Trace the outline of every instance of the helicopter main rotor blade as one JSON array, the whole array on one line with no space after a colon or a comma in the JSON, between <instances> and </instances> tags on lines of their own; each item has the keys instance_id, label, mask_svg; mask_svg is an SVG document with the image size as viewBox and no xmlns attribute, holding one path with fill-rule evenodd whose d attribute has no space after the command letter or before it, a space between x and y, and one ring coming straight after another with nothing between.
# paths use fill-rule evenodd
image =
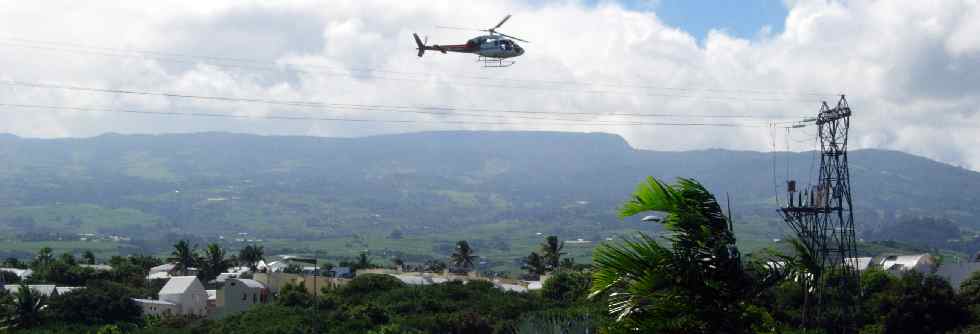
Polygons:
<instances>
[{"instance_id":1,"label":"helicopter main rotor blade","mask_svg":"<svg viewBox=\"0 0 980 334\"><path fill-rule=\"evenodd\" d=\"M436 26L436 28L441 29L457 30L470 31L487 31L485 30L469 28L458 27L446 26Z\"/></svg>"},{"instance_id":2,"label":"helicopter main rotor blade","mask_svg":"<svg viewBox=\"0 0 980 334\"><path fill-rule=\"evenodd\" d=\"M509 35L499 32L494 32L498 35L504 36L509 38L513 39L527 43L531 43L532 42L513 36Z\"/></svg>"},{"instance_id":3,"label":"helicopter main rotor blade","mask_svg":"<svg viewBox=\"0 0 980 334\"><path fill-rule=\"evenodd\" d=\"M507 21L511 18L511 15L509 14L505 16L497 25L490 29L488 30L494 30L500 27Z\"/></svg>"}]
</instances>

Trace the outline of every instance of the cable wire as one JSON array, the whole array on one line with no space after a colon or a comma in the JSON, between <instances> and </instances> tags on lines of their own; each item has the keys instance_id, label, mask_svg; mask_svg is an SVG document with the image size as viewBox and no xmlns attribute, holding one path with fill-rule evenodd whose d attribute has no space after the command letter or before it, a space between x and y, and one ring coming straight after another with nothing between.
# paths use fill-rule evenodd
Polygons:
<instances>
[{"instance_id":1,"label":"cable wire","mask_svg":"<svg viewBox=\"0 0 980 334\"><path fill-rule=\"evenodd\" d=\"M286 100L272 99L200 95L168 92L160 92L126 89L114 89L31 82L8 80L2 80L0 84L16 86L100 93L137 95L142 96L152 96L226 102L238 102L307 108L324 109L328 111L332 109L343 109L365 111L373 111L438 115L448 115L452 114L479 117L501 117L497 115L489 115L477 113L466 113L458 111L480 111L498 114L535 115L562 116L621 117L664 117L687 118L740 118L751 119L760 117L749 115L677 114L659 113L606 113L570 112L559 112L524 110L500 110L480 108L465 108L448 106L442 107L420 107L389 105L338 103L327 103L311 101ZM793 121L784 121L779 124L791 124ZM526 116L512 116L516 118L529 118ZM528 119L550 119L541 117Z\"/></svg>"},{"instance_id":2,"label":"cable wire","mask_svg":"<svg viewBox=\"0 0 980 334\"><path fill-rule=\"evenodd\" d=\"M429 120L407 119L377 119L334 117L325 117L282 115L246 115L222 113L197 112L156 111L91 107L83 107L4 103L0 103L0 107L45 110L51 110L123 113L168 116L214 117L222 118L309 121L365 122L370 123L411 123L426 124L424 123L475 125L536 125L589 126L685 126L735 128L758 128L763 126L733 123L666 122L583 122L575 121L530 123L524 122L496 122L464 120Z\"/></svg>"}]
</instances>

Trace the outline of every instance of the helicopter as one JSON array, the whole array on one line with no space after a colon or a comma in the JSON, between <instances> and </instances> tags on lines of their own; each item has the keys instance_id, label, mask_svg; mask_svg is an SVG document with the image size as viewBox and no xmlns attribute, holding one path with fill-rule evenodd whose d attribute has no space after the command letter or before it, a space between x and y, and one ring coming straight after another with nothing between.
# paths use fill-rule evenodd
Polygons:
<instances>
[{"instance_id":1,"label":"helicopter","mask_svg":"<svg viewBox=\"0 0 980 334\"><path fill-rule=\"evenodd\" d=\"M508 14L494 27L487 29L471 29L452 27L438 26L438 28L461 30L467 30L488 32L489 34L472 38L464 44L450 45L427 45L427 37L424 41L417 34L413 33L414 39L417 45L418 57L422 57L426 50L438 51L444 54L450 52L478 54L477 62L482 62L485 67L508 67L516 62L508 59L523 55L526 51L513 40L529 43L528 41L496 31L496 30L512 17Z\"/></svg>"}]
</instances>

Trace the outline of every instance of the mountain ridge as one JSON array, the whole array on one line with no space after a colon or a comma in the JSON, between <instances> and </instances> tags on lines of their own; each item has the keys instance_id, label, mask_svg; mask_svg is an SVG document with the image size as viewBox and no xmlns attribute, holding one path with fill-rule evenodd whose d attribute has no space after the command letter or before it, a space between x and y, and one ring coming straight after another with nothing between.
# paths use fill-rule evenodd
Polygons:
<instances>
[{"instance_id":1,"label":"mountain ridge","mask_svg":"<svg viewBox=\"0 0 980 334\"><path fill-rule=\"evenodd\" d=\"M625 228L642 228L635 221L618 222L614 211L645 176L654 176L670 181L679 176L698 179L719 197L730 195L739 220L746 222L751 237L763 239L786 235L776 211L786 177L803 182L816 172L812 152L764 152L711 149L688 151L636 150L618 135L603 133L484 131L444 131L349 138L208 133L143 135L109 134L86 138L35 139L0 135L0 234L59 231L133 234L145 230L157 235L193 230L212 235L242 230L278 238L325 237L363 233L387 233L396 228L410 236L441 228L461 235L497 224L528 224L545 227L544 231L588 238L604 238ZM980 188L980 173L899 151L879 150L856 150L850 153L856 220L862 234L872 233L903 217L932 216L948 218L966 230L979 229L980 198L964 190Z\"/></svg>"}]
</instances>

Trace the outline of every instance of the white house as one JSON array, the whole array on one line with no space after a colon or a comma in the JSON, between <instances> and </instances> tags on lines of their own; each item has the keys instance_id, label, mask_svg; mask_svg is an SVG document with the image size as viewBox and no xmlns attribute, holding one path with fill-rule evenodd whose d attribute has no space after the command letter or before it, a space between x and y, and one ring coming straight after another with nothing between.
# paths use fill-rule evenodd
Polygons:
<instances>
[{"instance_id":1,"label":"white house","mask_svg":"<svg viewBox=\"0 0 980 334\"><path fill-rule=\"evenodd\" d=\"M16 275L22 280L28 279L32 276L33 272L31 269L8 268L0 268L0 271L8 272L12 273Z\"/></svg>"},{"instance_id":2,"label":"white house","mask_svg":"<svg viewBox=\"0 0 980 334\"><path fill-rule=\"evenodd\" d=\"M922 273L929 273L933 271L937 268L937 263L935 258L926 252L925 254L909 255L889 255L881 259L880 264L882 269L888 271L896 271L915 270Z\"/></svg>"},{"instance_id":3,"label":"white house","mask_svg":"<svg viewBox=\"0 0 980 334\"><path fill-rule=\"evenodd\" d=\"M220 274L211 282L216 283L223 283L230 279L239 277L243 274L249 273L250 269L247 267L232 267Z\"/></svg>"},{"instance_id":4,"label":"white house","mask_svg":"<svg viewBox=\"0 0 980 334\"><path fill-rule=\"evenodd\" d=\"M202 283L198 280L196 276L178 276L171 278L163 288L158 292L160 300L170 302L178 305L180 310L180 314L206 315L208 296Z\"/></svg>"},{"instance_id":5,"label":"white house","mask_svg":"<svg viewBox=\"0 0 980 334\"><path fill-rule=\"evenodd\" d=\"M868 269L871 265L872 261L872 257L858 257L854 258L848 258L844 260L849 266L858 271L864 271Z\"/></svg>"},{"instance_id":6,"label":"white house","mask_svg":"<svg viewBox=\"0 0 980 334\"><path fill-rule=\"evenodd\" d=\"M80 267L86 268L90 268L96 271L112 271L112 268L113 269L111 265L99 264L79 264Z\"/></svg>"},{"instance_id":7,"label":"white house","mask_svg":"<svg viewBox=\"0 0 980 334\"><path fill-rule=\"evenodd\" d=\"M74 290L80 289L83 287L63 287L50 284L37 284L33 285L28 285L27 287L34 292L43 296L48 297L65 294ZM1 287L6 290L10 293L16 293L20 288L20 284L6 284Z\"/></svg>"},{"instance_id":8,"label":"white house","mask_svg":"<svg viewBox=\"0 0 980 334\"><path fill-rule=\"evenodd\" d=\"M34 292L43 296L47 297L59 294L55 285L47 284L37 284L35 285L27 285L28 288ZM3 286L5 290L11 293L15 293L19 290L21 285L17 284L7 284Z\"/></svg>"},{"instance_id":9,"label":"white house","mask_svg":"<svg viewBox=\"0 0 980 334\"><path fill-rule=\"evenodd\" d=\"M177 304L165 301L148 299L133 299L134 302L140 306L144 315L175 315L180 313L180 310Z\"/></svg>"},{"instance_id":10,"label":"white house","mask_svg":"<svg viewBox=\"0 0 980 334\"><path fill-rule=\"evenodd\" d=\"M268 302L270 297L269 290L260 282L250 279L244 279L230 278L225 283L220 290L217 291L217 307L219 317L231 315L244 311L256 304L263 304Z\"/></svg>"},{"instance_id":11,"label":"white house","mask_svg":"<svg viewBox=\"0 0 980 334\"><path fill-rule=\"evenodd\" d=\"M165 286L158 292L159 300L138 299L134 299L141 307L145 314L161 314L168 313L176 315L191 315L206 316L208 309L208 295L200 281L194 276L177 276L169 279Z\"/></svg>"},{"instance_id":12,"label":"white house","mask_svg":"<svg viewBox=\"0 0 980 334\"><path fill-rule=\"evenodd\" d=\"M168 279L175 276L184 274L185 275L196 275L198 272L197 268L189 267L187 268L186 273L181 273L176 270L176 263L167 263L161 265L150 268L149 272L146 278L149 280L160 279Z\"/></svg>"},{"instance_id":13,"label":"white house","mask_svg":"<svg viewBox=\"0 0 980 334\"><path fill-rule=\"evenodd\" d=\"M944 263L937 269L937 275L941 276L947 279L954 289L958 290L963 282L970 278L973 273L980 271L980 262L970 262L962 263L954 262L952 263Z\"/></svg>"},{"instance_id":14,"label":"white house","mask_svg":"<svg viewBox=\"0 0 980 334\"><path fill-rule=\"evenodd\" d=\"M272 272L281 272L286 269L290 265L285 261L273 261L268 263L263 260L260 260L256 267L259 271Z\"/></svg>"}]
</instances>

